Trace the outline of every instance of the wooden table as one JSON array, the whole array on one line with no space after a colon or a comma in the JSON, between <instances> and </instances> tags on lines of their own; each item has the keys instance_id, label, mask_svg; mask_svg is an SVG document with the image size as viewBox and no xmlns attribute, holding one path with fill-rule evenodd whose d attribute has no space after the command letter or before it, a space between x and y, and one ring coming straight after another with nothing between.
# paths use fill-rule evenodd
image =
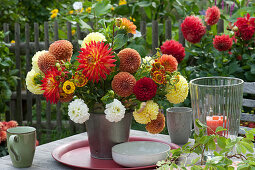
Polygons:
<instances>
[{"instance_id":1,"label":"wooden table","mask_svg":"<svg viewBox=\"0 0 255 170\"><path fill-rule=\"evenodd\" d=\"M87 133L82 133L76 135L59 140L49 143L41 145L36 148L36 150L32 166L29 168L24 168L21 170L25 169L34 170L59 170L72 169L69 167L65 166L62 164L54 160L55 159L51 156L51 152L57 147L63 144L65 144L76 140L87 139ZM171 142L169 135L155 134L157 135L150 134L146 132L134 130L131 130L131 136L142 137L149 137L157 139L168 142ZM9 156L5 156L0 158L0 169L3 170L18 170L12 166L12 164L11 160Z\"/></svg>"}]
</instances>

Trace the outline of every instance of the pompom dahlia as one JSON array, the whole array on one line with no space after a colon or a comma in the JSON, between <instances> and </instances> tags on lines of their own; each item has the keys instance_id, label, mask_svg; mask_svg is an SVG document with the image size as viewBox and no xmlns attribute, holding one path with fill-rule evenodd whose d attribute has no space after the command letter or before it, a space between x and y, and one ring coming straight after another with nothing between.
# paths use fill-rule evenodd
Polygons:
<instances>
[{"instance_id":1,"label":"pompom dahlia","mask_svg":"<svg viewBox=\"0 0 255 170\"><path fill-rule=\"evenodd\" d=\"M220 17L220 11L218 7L216 6L211 7L213 8L208 7L208 9L206 11L205 20L208 25L213 25L217 23Z\"/></svg>"},{"instance_id":2,"label":"pompom dahlia","mask_svg":"<svg viewBox=\"0 0 255 170\"><path fill-rule=\"evenodd\" d=\"M91 42L93 41L98 42L106 41L106 40L105 36L101 33L97 32L91 32L93 33L89 33L84 39L82 43L81 48L86 48L86 44L87 45Z\"/></svg>"},{"instance_id":3,"label":"pompom dahlia","mask_svg":"<svg viewBox=\"0 0 255 170\"><path fill-rule=\"evenodd\" d=\"M40 86L40 84L37 84L36 79L38 79L38 76L40 76L40 73L36 72L33 69L27 73L26 80L26 86L29 91L34 94L43 94L44 92Z\"/></svg>"},{"instance_id":4,"label":"pompom dahlia","mask_svg":"<svg viewBox=\"0 0 255 170\"><path fill-rule=\"evenodd\" d=\"M177 70L178 63L176 59L176 58L171 55L168 55L164 54L159 58L158 62L162 65L164 66L165 70L169 72L173 72Z\"/></svg>"},{"instance_id":5,"label":"pompom dahlia","mask_svg":"<svg viewBox=\"0 0 255 170\"><path fill-rule=\"evenodd\" d=\"M157 119L153 120L146 125L146 129L149 133L153 134L157 134L163 131L165 126L165 118L164 114L160 113L157 115Z\"/></svg>"},{"instance_id":6,"label":"pompom dahlia","mask_svg":"<svg viewBox=\"0 0 255 170\"><path fill-rule=\"evenodd\" d=\"M224 34L220 36L216 35L214 39L213 40L213 46L219 51L226 51L230 49L231 49L232 45L232 40L233 42L232 38L229 37L229 35L224 35Z\"/></svg>"},{"instance_id":7,"label":"pompom dahlia","mask_svg":"<svg viewBox=\"0 0 255 170\"><path fill-rule=\"evenodd\" d=\"M59 88L61 76L62 71L58 71L57 68L53 67L49 70L45 76L42 81L42 85L41 86L44 91L43 95L46 99L46 100L51 102L52 103L56 104L59 100L60 97L59 94L60 89Z\"/></svg>"},{"instance_id":8,"label":"pompom dahlia","mask_svg":"<svg viewBox=\"0 0 255 170\"><path fill-rule=\"evenodd\" d=\"M121 120L123 118L124 118L126 108L125 110L125 108L119 100L115 99L114 100L112 103L106 104L106 108L104 112L106 115L106 119L110 121L111 122L117 122Z\"/></svg>"},{"instance_id":9,"label":"pompom dahlia","mask_svg":"<svg viewBox=\"0 0 255 170\"><path fill-rule=\"evenodd\" d=\"M165 41L161 47L161 52L164 54L171 55L177 59L178 63L179 63L184 59L185 55L185 48L178 42L174 40L169 40Z\"/></svg>"},{"instance_id":10,"label":"pompom dahlia","mask_svg":"<svg viewBox=\"0 0 255 170\"><path fill-rule=\"evenodd\" d=\"M189 16L185 18L185 19L181 25L181 29L183 33L185 39L190 42L192 43L196 43L200 42L201 39L206 32L206 28L203 24L200 18L193 16Z\"/></svg>"},{"instance_id":11,"label":"pompom dahlia","mask_svg":"<svg viewBox=\"0 0 255 170\"><path fill-rule=\"evenodd\" d=\"M58 40L51 44L49 48L49 52L55 56L57 60L70 60L72 56L73 51L73 47L72 43L66 40Z\"/></svg>"},{"instance_id":12,"label":"pompom dahlia","mask_svg":"<svg viewBox=\"0 0 255 170\"><path fill-rule=\"evenodd\" d=\"M68 105L68 114L70 118L73 122L82 124L83 123L89 119L90 114L88 113L89 109L82 99L77 99L73 101Z\"/></svg>"},{"instance_id":13,"label":"pompom dahlia","mask_svg":"<svg viewBox=\"0 0 255 170\"><path fill-rule=\"evenodd\" d=\"M81 70L82 72L89 81L98 82L101 78L105 80L106 79L106 75L109 75L111 71L111 67L115 67L114 61L115 63L114 55L111 54L113 53L110 48L109 50L108 47L109 47L106 43L106 45L102 42L96 42L94 41L86 45L86 48L81 48L82 51L80 52L79 56L76 56L79 58L78 61L80 64L77 70Z\"/></svg>"},{"instance_id":14,"label":"pompom dahlia","mask_svg":"<svg viewBox=\"0 0 255 170\"><path fill-rule=\"evenodd\" d=\"M134 76L127 72L121 72L114 76L114 77L112 81L112 88L114 92L118 95L122 97L127 97L133 94L133 89L136 83L136 80Z\"/></svg>"},{"instance_id":15,"label":"pompom dahlia","mask_svg":"<svg viewBox=\"0 0 255 170\"><path fill-rule=\"evenodd\" d=\"M7 137L6 131L0 131L0 137L1 141L6 141Z\"/></svg>"},{"instance_id":16,"label":"pompom dahlia","mask_svg":"<svg viewBox=\"0 0 255 170\"><path fill-rule=\"evenodd\" d=\"M38 61L38 65L40 69L43 73L45 73L49 70L50 70L51 67L55 66L56 62L56 57L52 54L50 52L47 52L43 53L43 54L39 56Z\"/></svg>"},{"instance_id":17,"label":"pompom dahlia","mask_svg":"<svg viewBox=\"0 0 255 170\"><path fill-rule=\"evenodd\" d=\"M237 21L233 24L238 27L238 29L235 33L235 35L240 37L244 40L249 40L253 37L255 30L255 18L250 18L250 14L248 12L247 16L243 17L237 18Z\"/></svg>"},{"instance_id":18,"label":"pompom dahlia","mask_svg":"<svg viewBox=\"0 0 255 170\"><path fill-rule=\"evenodd\" d=\"M141 61L141 57L139 53L135 50L130 48L126 48L122 50L118 53L118 56L120 60L120 66L119 64L120 71L132 73L135 73L138 69L140 67Z\"/></svg>"},{"instance_id":19,"label":"pompom dahlia","mask_svg":"<svg viewBox=\"0 0 255 170\"><path fill-rule=\"evenodd\" d=\"M181 75L177 75L178 82L173 86L174 85L167 85L166 90L168 93L166 95L167 99L170 103L177 104L182 102L187 98L189 89L188 83L186 79L182 76Z\"/></svg>"},{"instance_id":20,"label":"pompom dahlia","mask_svg":"<svg viewBox=\"0 0 255 170\"><path fill-rule=\"evenodd\" d=\"M134 111L133 114L134 118L136 121L137 122L141 124L147 124L153 120L157 119L157 116L159 112L159 107L157 103L155 103L151 100L149 100L149 101L141 103L140 107L139 109Z\"/></svg>"},{"instance_id":21,"label":"pompom dahlia","mask_svg":"<svg viewBox=\"0 0 255 170\"><path fill-rule=\"evenodd\" d=\"M126 18L119 18L117 19L116 20L116 25L122 29L126 30L128 34L129 33L136 34L136 25L132 24L134 23L132 22Z\"/></svg>"},{"instance_id":22,"label":"pompom dahlia","mask_svg":"<svg viewBox=\"0 0 255 170\"><path fill-rule=\"evenodd\" d=\"M36 52L32 58L32 68L35 72L39 73L43 73L42 72L39 68L38 64L38 60L39 56L43 55L45 53L49 51L42 50L44 51L40 51Z\"/></svg>"},{"instance_id":23,"label":"pompom dahlia","mask_svg":"<svg viewBox=\"0 0 255 170\"><path fill-rule=\"evenodd\" d=\"M9 121L7 126L10 128L15 127L19 126L18 125L18 123L16 121L12 120L10 121Z\"/></svg>"},{"instance_id":24,"label":"pompom dahlia","mask_svg":"<svg viewBox=\"0 0 255 170\"><path fill-rule=\"evenodd\" d=\"M135 85L133 90L135 95L138 100L143 101L151 100L156 94L157 90L157 86L155 82L150 78L146 77L144 77L137 81Z\"/></svg>"}]
</instances>

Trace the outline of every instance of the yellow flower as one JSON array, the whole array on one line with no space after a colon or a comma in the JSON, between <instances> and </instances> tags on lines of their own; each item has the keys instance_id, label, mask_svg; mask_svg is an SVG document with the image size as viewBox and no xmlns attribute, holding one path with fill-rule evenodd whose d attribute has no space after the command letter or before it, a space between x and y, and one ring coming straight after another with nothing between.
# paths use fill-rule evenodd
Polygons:
<instances>
[{"instance_id":1,"label":"yellow flower","mask_svg":"<svg viewBox=\"0 0 255 170\"><path fill-rule=\"evenodd\" d=\"M15 43L15 41L13 40L11 40L11 43Z\"/></svg>"},{"instance_id":2,"label":"yellow flower","mask_svg":"<svg viewBox=\"0 0 255 170\"><path fill-rule=\"evenodd\" d=\"M171 103L176 104L180 103L184 101L188 95L189 88L187 80L182 76L181 75L177 75L177 78L178 82L176 84L172 85L167 85L166 90L168 93L166 94L167 100Z\"/></svg>"},{"instance_id":3,"label":"yellow flower","mask_svg":"<svg viewBox=\"0 0 255 170\"><path fill-rule=\"evenodd\" d=\"M98 32L91 32L93 33L89 33L84 39L81 46L82 48L86 48L86 44L88 44L92 41L97 41L95 42L102 41L106 41L106 39L104 35Z\"/></svg>"},{"instance_id":4,"label":"yellow flower","mask_svg":"<svg viewBox=\"0 0 255 170\"><path fill-rule=\"evenodd\" d=\"M65 81L62 88L63 90L66 94L70 94L74 93L75 89L75 87L74 83L68 80L66 81Z\"/></svg>"},{"instance_id":5,"label":"yellow flower","mask_svg":"<svg viewBox=\"0 0 255 170\"><path fill-rule=\"evenodd\" d=\"M85 10L87 13L91 13L91 7L87 7L89 8L85 8L87 9Z\"/></svg>"},{"instance_id":6,"label":"yellow flower","mask_svg":"<svg viewBox=\"0 0 255 170\"><path fill-rule=\"evenodd\" d=\"M76 31L74 30L72 30L72 35L74 35Z\"/></svg>"},{"instance_id":7,"label":"yellow flower","mask_svg":"<svg viewBox=\"0 0 255 170\"><path fill-rule=\"evenodd\" d=\"M133 114L134 118L136 121L137 122L141 124L146 124L150 122L152 121L150 120L154 120L157 119L157 116L159 112L159 107L157 103L155 103L151 100L149 100L149 101L141 103L140 107L139 109L134 111Z\"/></svg>"},{"instance_id":8,"label":"yellow flower","mask_svg":"<svg viewBox=\"0 0 255 170\"><path fill-rule=\"evenodd\" d=\"M68 14L73 14L75 12L72 10L68 12L70 13Z\"/></svg>"},{"instance_id":9,"label":"yellow flower","mask_svg":"<svg viewBox=\"0 0 255 170\"><path fill-rule=\"evenodd\" d=\"M26 80L26 84L27 88L31 93L36 94L43 94L44 92L44 90L41 90L40 84L37 84L35 80L39 75L40 77L40 73L37 72L32 69L32 70L27 73Z\"/></svg>"},{"instance_id":10,"label":"yellow flower","mask_svg":"<svg viewBox=\"0 0 255 170\"><path fill-rule=\"evenodd\" d=\"M81 8L80 12L81 14L84 10L84 8Z\"/></svg>"},{"instance_id":11,"label":"yellow flower","mask_svg":"<svg viewBox=\"0 0 255 170\"><path fill-rule=\"evenodd\" d=\"M50 17L53 19L54 18L57 16L57 13L53 13Z\"/></svg>"},{"instance_id":12,"label":"yellow flower","mask_svg":"<svg viewBox=\"0 0 255 170\"><path fill-rule=\"evenodd\" d=\"M41 50L43 51L40 51L36 52L32 58L32 68L35 72L43 74L42 73L42 72L39 68L38 64L38 60L39 56L43 55L45 53L49 51Z\"/></svg>"},{"instance_id":13,"label":"yellow flower","mask_svg":"<svg viewBox=\"0 0 255 170\"><path fill-rule=\"evenodd\" d=\"M77 74L74 76L74 80L75 86L80 87L82 87L86 85L88 81L88 80L82 73L81 75Z\"/></svg>"},{"instance_id":14,"label":"yellow flower","mask_svg":"<svg viewBox=\"0 0 255 170\"><path fill-rule=\"evenodd\" d=\"M130 17L130 20L135 22L137 20L134 18Z\"/></svg>"},{"instance_id":15,"label":"yellow flower","mask_svg":"<svg viewBox=\"0 0 255 170\"><path fill-rule=\"evenodd\" d=\"M127 4L127 1L125 0L119 0L119 5L123 5Z\"/></svg>"},{"instance_id":16,"label":"yellow flower","mask_svg":"<svg viewBox=\"0 0 255 170\"><path fill-rule=\"evenodd\" d=\"M114 11L116 9L113 7L111 7L111 10Z\"/></svg>"},{"instance_id":17,"label":"yellow flower","mask_svg":"<svg viewBox=\"0 0 255 170\"><path fill-rule=\"evenodd\" d=\"M56 14L60 11L57 9L55 9L51 11L52 14Z\"/></svg>"}]
</instances>

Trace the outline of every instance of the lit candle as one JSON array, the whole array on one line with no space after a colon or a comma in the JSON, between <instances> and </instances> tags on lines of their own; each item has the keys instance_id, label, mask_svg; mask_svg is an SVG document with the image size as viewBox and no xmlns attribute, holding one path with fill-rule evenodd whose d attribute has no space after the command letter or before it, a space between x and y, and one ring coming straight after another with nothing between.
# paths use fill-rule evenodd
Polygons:
<instances>
[{"instance_id":1,"label":"lit candle","mask_svg":"<svg viewBox=\"0 0 255 170\"><path fill-rule=\"evenodd\" d=\"M210 135L215 134L214 132L216 131L217 127L221 126L222 128L223 126L223 116L207 116L206 118L207 126L208 126L207 130L207 134ZM222 135L223 131L217 133L220 135ZM226 116L225 118L225 127L226 125Z\"/></svg>"}]
</instances>

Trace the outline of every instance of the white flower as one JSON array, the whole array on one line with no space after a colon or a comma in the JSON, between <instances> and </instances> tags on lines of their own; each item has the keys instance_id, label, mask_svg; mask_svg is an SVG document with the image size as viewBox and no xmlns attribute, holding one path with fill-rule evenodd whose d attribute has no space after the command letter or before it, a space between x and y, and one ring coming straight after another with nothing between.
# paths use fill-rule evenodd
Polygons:
<instances>
[{"instance_id":1,"label":"white flower","mask_svg":"<svg viewBox=\"0 0 255 170\"><path fill-rule=\"evenodd\" d=\"M27 88L31 93L36 94L40 94L44 93L44 90L40 90L42 89L40 86L40 84L38 84L35 82L35 78L41 74L37 72L32 69L32 70L27 73L26 80L26 84Z\"/></svg>"},{"instance_id":2,"label":"white flower","mask_svg":"<svg viewBox=\"0 0 255 170\"><path fill-rule=\"evenodd\" d=\"M82 124L83 123L89 119L90 114L88 112L89 110L87 106L82 99L75 99L75 100L71 102L68 106L68 114L70 118L73 122Z\"/></svg>"},{"instance_id":3,"label":"white flower","mask_svg":"<svg viewBox=\"0 0 255 170\"><path fill-rule=\"evenodd\" d=\"M140 32L136 30L136 32L137 33L133 34L133 38L140 37L142 36L141 32Z\"/></svg>"},{"instance_id":4,"label":"white flower","mask_svg":"<svg viewBox=\"0 0 255 170\"><path fill-rule=\"evenodd\" d=\"M112 103L106 104L106 108L104 112L105 112L106 116L106 119L110 121L111 122L117 122L121 120L123 118L124 118L126 108L125 110L125 108L119 100L115 99L114 100Z\"/></svg>"},{"instance_id":5,"label":"white flower","mask_svg":"<svg viewBox=\"0 0 255 170\"><path fill-rule=\"evenodd\" d=\"M39 69L38 64L38 60L39 56L40 56L45 53L49 51L41 50L43 51L40 51L36 52L32 58L32 68L35 72L40 73L41 73L43 72Z\"/></svg>"},{"instance_id":6,"label":"white flower","mask_svg":"<svg viewBox=\"0 0 255 170\"><path fill-rule=\"evenodd\" d=\"M74 10L78 10L82 9L83 5L82 7L82 2L74 2L73 5Z\"/></svg>"},{"instance_id":7,"label":"white flower","mask_svg":"<svg viewBox=\"0 0 255 170\"><path fill-rule=\"evenodd\" d=\"M142 68L148 66L148 65L152 65L155 61L152 57L148 56L144 57L146 58L142 58L142 63L140 67Z\"/></svg>"},{"instance_id":8,"label":"white flower","mask_svg":"<svg viewBox=\"0 0 255 170\"><path fill-rule=\"evenodd\" d=\"M84 39L81 46L82 48L86 48L86 44L90 43L92 41L98 42L99 41L106 41L106 40L105 36L101 33L97 32L91 32L93 33L89 33Z\"/></svg>"}]
</instances>

